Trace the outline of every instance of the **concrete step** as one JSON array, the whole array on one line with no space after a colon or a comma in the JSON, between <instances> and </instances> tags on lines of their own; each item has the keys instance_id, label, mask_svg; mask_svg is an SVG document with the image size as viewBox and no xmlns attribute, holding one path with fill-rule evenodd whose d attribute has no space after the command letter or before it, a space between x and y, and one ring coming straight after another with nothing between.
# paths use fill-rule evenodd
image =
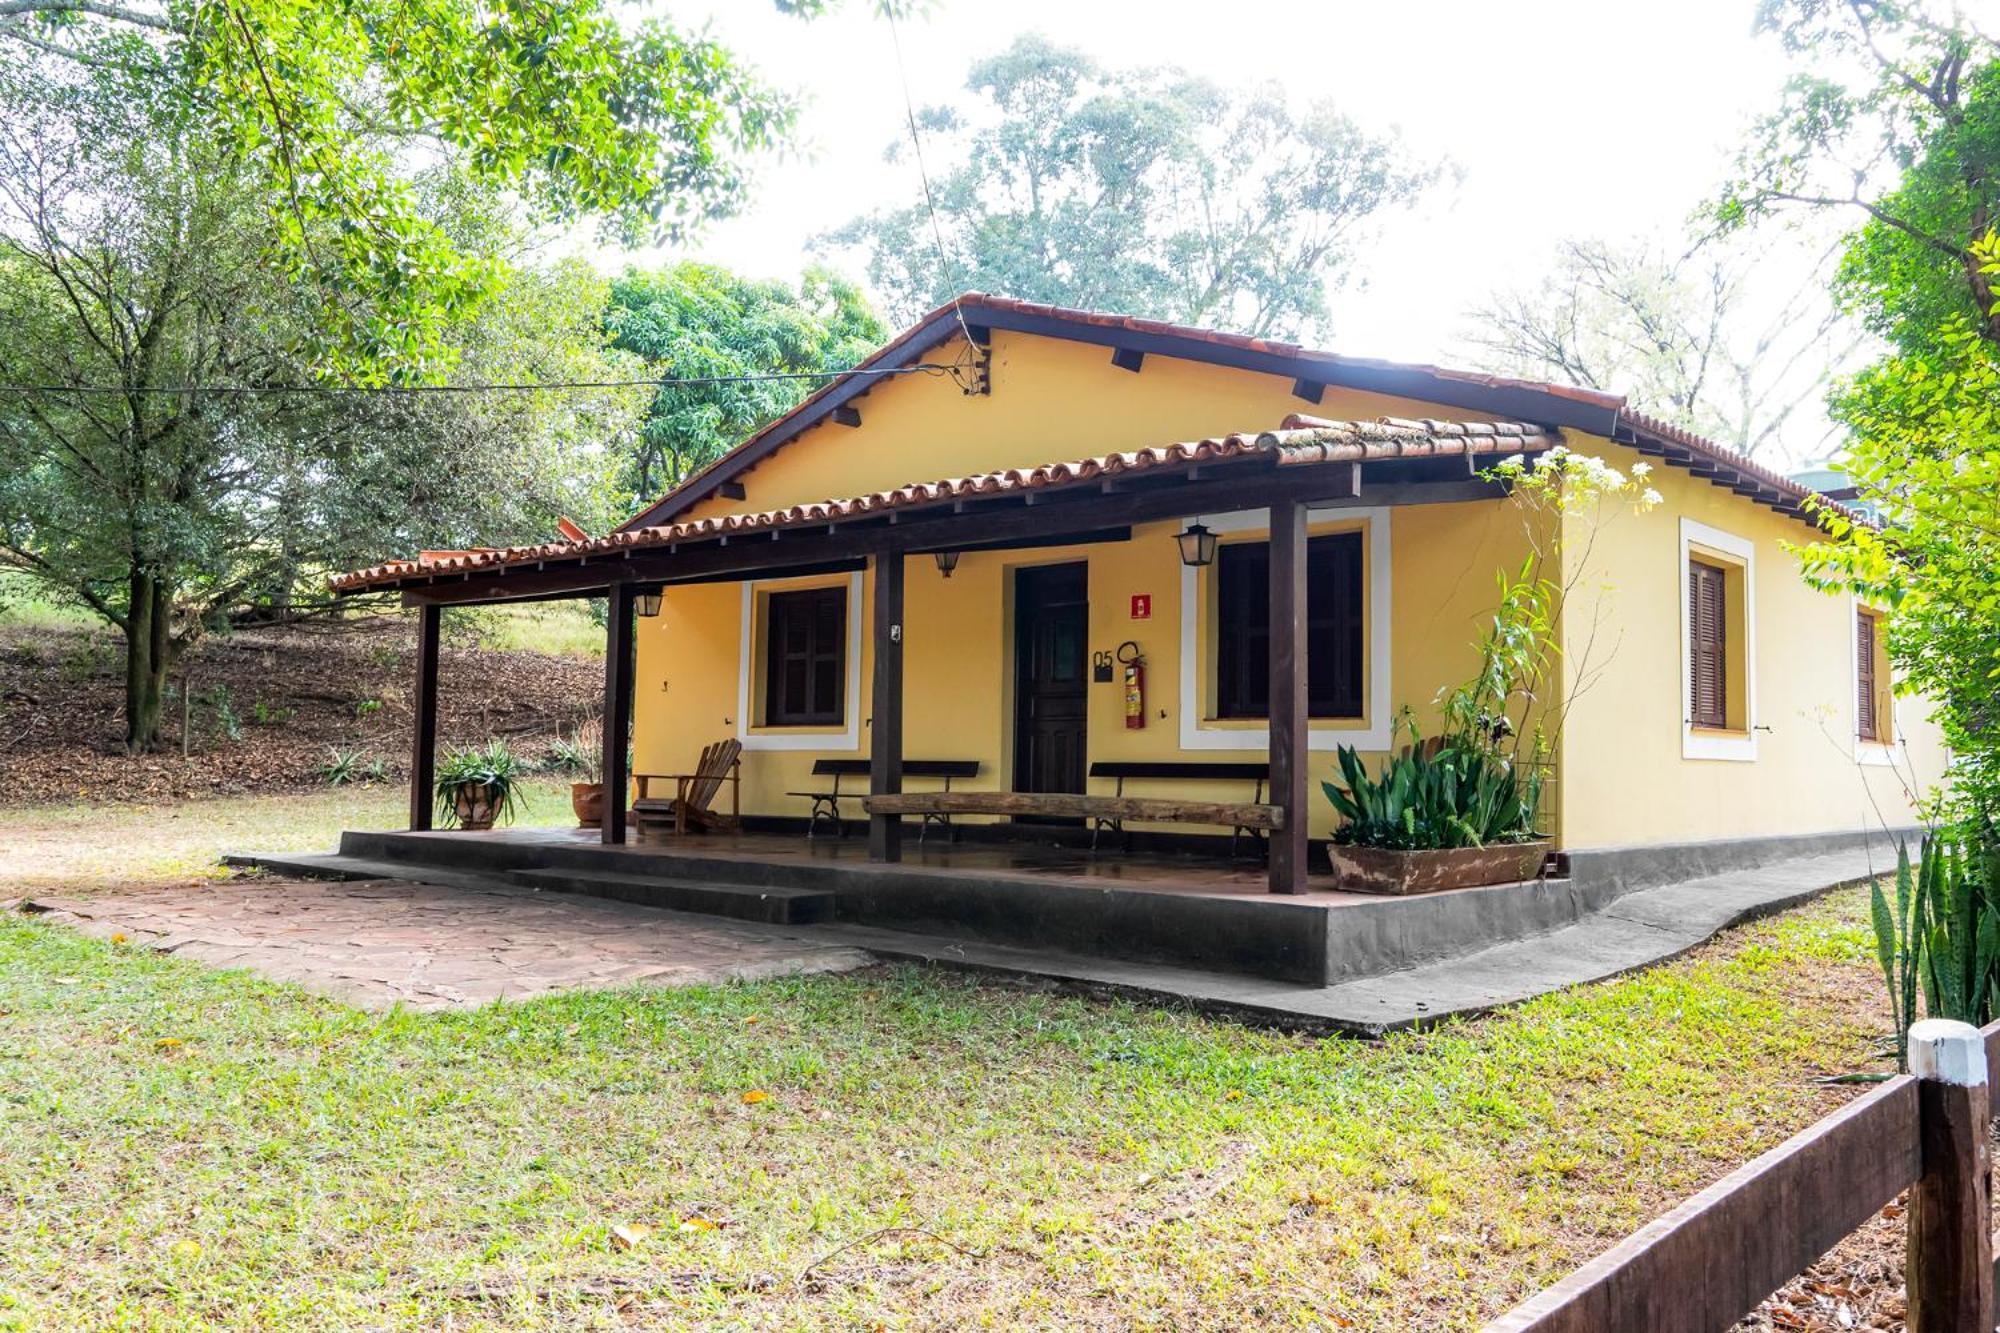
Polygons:
<instances>
[{"instance_id":1,"label":"concrete step","mask_svg":"<svg viewBox=\"0 0 2000 1333\"><path fill-rule=\"evenodd\" d=\"M353 881L393 879L455 887L479 889L492 887L497 880L491 875L437 866L421 866L406 862L351 856L339 853L247 853L224 855L223 864L235 867L263 869L276 874L302 878Z\"/></svg>"},{"instance_id":2,"label":"concrete step","mask_svg":"<svg viewBox=\"0 0 2000 1333\"><path fill-rule=\"evenodd\" d=\"M513 882L539 890L593 895L659 908L775 924L807 924L833 920L835 899L832 893L811 889L705 882L617 872L545 869L510 871L507 877Z\"/></svg>"}]
</instances>

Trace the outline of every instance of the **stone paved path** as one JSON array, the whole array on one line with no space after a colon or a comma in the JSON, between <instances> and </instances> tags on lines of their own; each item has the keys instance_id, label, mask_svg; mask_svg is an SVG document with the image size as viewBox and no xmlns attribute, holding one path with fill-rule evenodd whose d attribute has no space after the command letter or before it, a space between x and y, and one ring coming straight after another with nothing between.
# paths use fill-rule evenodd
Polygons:
<instances>
[{"instance_id":1,"label":"stone paved path","mask_svg":"<svg viewBox=\"0 0 2000 1333\"><path fill-rule=\"evenodd\" d=\"M204 886L36 900L21 905L99 937L123 934L136 943L217 965L249 968L361 1006L431 1008L523 998L559 989L630 984L689 985L854 969L875 961L861 949L776 928L619 903L499 887L442 886L389 880L345 881L251 879Z\"/></svg>"}]
</instances>

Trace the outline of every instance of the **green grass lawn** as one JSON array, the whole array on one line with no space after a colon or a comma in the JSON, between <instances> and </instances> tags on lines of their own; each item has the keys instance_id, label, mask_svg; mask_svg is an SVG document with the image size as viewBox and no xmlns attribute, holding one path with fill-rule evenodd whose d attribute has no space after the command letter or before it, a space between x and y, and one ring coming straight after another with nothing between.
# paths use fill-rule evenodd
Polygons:
<instances>
[{"instance_id":1,"label":"green grass lawn","mask_svg":"<svg viewBox=\"0 0 2000 1333\"><path fill-rule=\"evenodd\" d=\"M78 802L0 810L0 902L25 891L86 892L91 889L221 877L229 873L218 861L228 852L325 852L334 850L345 829L400 829L408 826L407 787L392 783L346 786L305 793L175 802L136 802L118 805ZM532 825L573 824L568 779L532 777L522 785L518 823Z\"/></svg>"},{"instance_id":2,"label":"green grass lawn","mask_svg":"<svg viewBox=\"0 0 2000 1333\"><path fill-rule=\"evenodd\" d=\"M1471 1328L1687 1194L1827 1111L1843 1096L1814 1077L1870 1064L1869 1040L1885 1023L1858 892L1847 892L1639 976L1544 999L1497 1018L1375 1044L1290 1037L1171 1012L992 987L912 968L685 991L624 989L445 1013L366 1014L282 985L84 937L14 914L0 921L0 1323L42 1328L1440 1328ZM183 807L170 858L256 832L313 846L364 808L393 819L394 792ZM61 816L100 851L83 880L161 873L142 837L159 822L101 808ZM0 842L23 821L0 813Z\"/></svg>"}]
</instances>

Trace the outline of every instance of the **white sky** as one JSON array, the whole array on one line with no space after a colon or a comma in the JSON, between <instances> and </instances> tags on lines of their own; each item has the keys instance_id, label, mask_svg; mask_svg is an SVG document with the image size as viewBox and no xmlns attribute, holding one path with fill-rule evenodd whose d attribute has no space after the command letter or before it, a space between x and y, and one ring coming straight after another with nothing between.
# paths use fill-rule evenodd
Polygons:
<instances>
[{"instance_id":1,"label":"white sky","mask_svg":"<svg viewBox=\"0 0 2000 1333\"><path fill-rule=\"evenodd\" d=\"M961 97L966 66L1029 30L1086 50L1109 65L1178 64L1221 83L1278 79L1302 102L1327 96L1368 128L1399 127L1418 156L1448 155L1464 169L1461 185L1436 189L1419 213L1394 215L1388 233L1360 254L1362 282L1334 296L1331 347L1350 354L1452 362L1466 312L1494 288L1524 285L1546 270L1551 244L1561 236L1672 234L1723 176L1751 115L1771 104L1787 70L1773 42L1750 35L1755 0L1680 0L1667 6L1626 0L1318 0L985 0L938 0L931 14L900 27L912 93L918 105ZM713 226L684 251L759 276L796 278L812 235L874 207L907 202L918 188L913 163L885 164L883 148L907 131L890 29L866 0L851 0L834 16L809 23L779 15L769 0L664 0L663 9L685 27L704 24L772 82L802 96L801 156L764 164L753 202L742 217ZM655 251L596 257L607 267L668 257Z\"/></svg>"}]
</instances>

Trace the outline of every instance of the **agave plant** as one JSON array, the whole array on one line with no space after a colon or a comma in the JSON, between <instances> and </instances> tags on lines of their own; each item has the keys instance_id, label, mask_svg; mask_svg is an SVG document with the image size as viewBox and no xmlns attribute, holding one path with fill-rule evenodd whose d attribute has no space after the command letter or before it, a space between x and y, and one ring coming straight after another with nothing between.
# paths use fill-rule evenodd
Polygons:
<instances>
[{"instance_id":1,"label":"agave plant","mask_svg":"<svg viewBox=\"0 0 2000 1333\"><path fill-rule=\"evenodd\" d=\"M440 825L447 828L462 823L469 827L487 827L496 822L511 822L517 811L522 764L503 740L495 739L483 747L467 747L452 751L438 762L435 777L436 814Z\"/></svg>"},{"instance_id":2,"label":"agave plant","mask_svg":"<svg viewBox=\"0 0 2000 1333\"><path fill-rule=\"evenodd\" d=\"M1341 746L1336 756L1344 784L1323 783L1323 792L1345 823L1333 836L1339 842L1403 850L1426 850L1485 846L1490 843L1523 841L1534 837L1533 819L1540 797L1540 773L1521 774L1508 760L1486 748L1441 737L1425 741L1408 721L1410 744L1388 756L1379 777L1371 777L1353 747Z\"/></svg>"}]
</instances>

